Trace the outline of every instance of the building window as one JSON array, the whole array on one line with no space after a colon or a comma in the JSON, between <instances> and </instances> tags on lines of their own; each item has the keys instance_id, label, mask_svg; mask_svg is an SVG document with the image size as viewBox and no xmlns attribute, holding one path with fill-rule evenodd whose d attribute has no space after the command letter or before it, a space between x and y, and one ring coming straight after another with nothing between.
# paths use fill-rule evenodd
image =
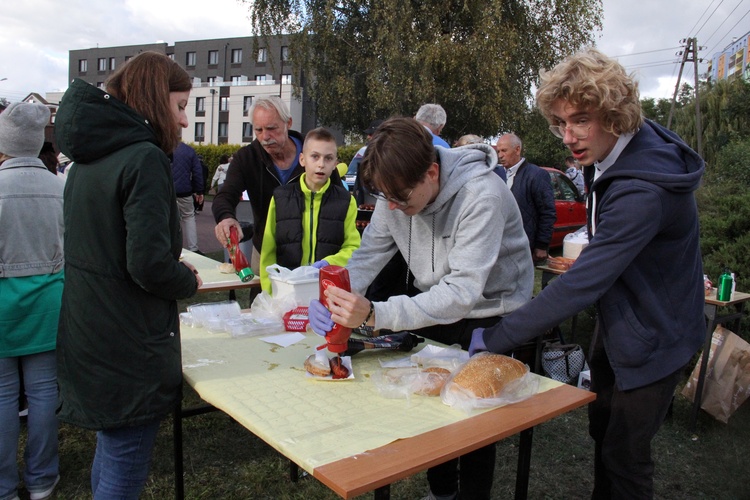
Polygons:
<instances>
[{"instance_id":1,"label":"building window","mask_svg":"<svg viewBox=\"0 0 750 500\"><path fill-rule=\"evenodd\" d=\"M80 73L84 73L87 72L87 59L80 59L78 62L78 70Z\"/></svg>"},{"instance_id":2,"label":"building window","mask_svg":"<svg viewBox=\"0 0 750 500\"><path fill-rule=\"evenodd\" d=\"M218 125L218 136L221 137L226 138L228 135L228 123L226 122L219 122Z\"/></svg>"},{"instance_id":3,"label":"building window","mask_svg":"<svg viewBox=\"0 0 750 500\"><path fill-rule=\"evenodd\" d=\"M97 63L97 67L98 71L102 72L107 70L107 62L106 58L98 58Z\"/></svg>"},{"instance_id":4,"label":"building window","mask_svg":"<svg viewBox=\"0 0 750 500\"><path fill-rule=\"evenodd\" d=\"M205 141L205 124L202 122L196 122L195 125L195 136L194 141L197 142L201 142Z\"/></svg>"},{"instance_id":5,"label":"building window","mask_svg":"<svg viewBox=\"0 0 750 500\"><path fill-rule=\"evenodd\" d=\"M196 97L196 116L205 116L205 97Z\"/></svg>"},{"instance_id":6,"label":"building window","mask_svg":"<svg viewBox=\"0 0 750 500\"><path fill-rule=\"evenodd\" d=\"M265 48L259 48L258 51L257 62L259 62L263 63L267 61L267 49Z\"/></svg>"},{"instance_id":7,"label":"building window","mask_svg":"<svg viewBox=\"0 0 750 500\"><path fill-rule=\"evenodd\" d=\"M282 46L281 49L281 60L285 62L289 60L289 53L288 46Z\"/></svg>"},{"instance_id":8,"label":"building window","mask_svg":"<svg viewBox=\"0 0 750 500\"><path fill-rule=\"evenodd\" d=\"M240 76L233 76L232 75L231 80L232 85L239 85L241 82L242 81L242 77Z\"/></svg>"},{"instance_id":9,"label":"building window","mask_svg":"<svg viewBox=\"0 0 750 500\"><path fill-rule=\"evenodd\" d=\"M281 75L281 83L284 84L291 84L292 82L292 75L290 74L285 74Z\"/></svg>"},{"instance_id":10,"label":"building window","mask_svg":"<svg viewBox=\"0 0 750 500\"><path fill-rule=\"evenodd\" d=\"M97 82L96 87L100 89L104 89L105 87L105 86L104 82Z\"/></svg>"},{"instance_id":11,"label":"building window","mask_svg":"<svg viewBox=\"0 0 750 500\"><path fill-rule=\"evenodd\" d=\"M196 52L187 52L186 55L186 66L195 66L196 64Z\"/></svg>"},{"instance_id":12,"label":"building window","mask_svg":"<svg viewBox=\"0 0 750 500\"><path fill-rule=\"evenodd\" d=\"M172 54L168 54L169 59L173 60L173 61L175 60L175 56L174 53L170 53ZM127 59L126 60L127 62Z\"/></svg>"},{"instance_id":13,"label":"building window","mask_svg":"<svg viewBox=\"0 0 750 500\"><path fill-rule=\"evenodd\" d=\"M247 113L252 105L253 101L253 96L244 96L243 103L243 110Z\"/></svg>"},{"instance_id":14,"label":"building window","mask_svg":"<svg viewBox=\"0 0 750 500\"><path fill-rule=\"evenodd\" d=\"M212 50L208 52L208 64L211 65L217 65L218 63L218 51L214 50Z\"/></svg>"},{"instance_id":15,"label":"building window","mask_svg":"<svg viewBox=\"0 0 750 500\"><path fill-rule=\"evenodd\" d=\"M231 63L236 64L238 64L242 62L242 49L232 49L231 54Z\"/></svg>"},{"instance_id":16,"label":"building window","mask_svg":"<svg viewBox=\"0 0 750 500\"><path fill-rule=\"evenodd\" d=\"M245 142L250 142L253 140L252 135L252 124L249 122L243 122L242 127L242 141Z\"/></svg>"},{"instance_id":17,"label":"building window","mask_svg":"<svg viewBox=\"0 0 750 500\"><path fill-rule=\"evenodd\" d=\"M255 78L256 83L262 84L263 83L267 80L267 76L265 75L256 75Z\"/></svg>"},{"instance_id":18,"label":"building window","mask_svg":"<svg viewBox=\"0 0 750 500\"><path fill-rule=\"evenodd\" d=\"M220 103L219 110L222 111L228 111L229 109L229 96L224 96L220 97Z\"/></svg>"},{"instance_id":19,"label":"building window","mask_svg":"<svg viewBox=\"0 0 750 500\"><path fill-rule=\"evenodd\" d=\"M215 79L218 77L212 76L214 77L209 77L208 76L207 81L210 87L215 85L217 80Z\"/></svg>"},{"instance_id":20,"label":"building window","mask_svg":"<svg viewBox=\"0 0 750 500\"><path fill-rule=\"evenodd\" d=\"M110 71L111 71L115 70L116 66L116 61L115 57L111 57L110 59L109 57L109 67Z\"/></svg>"}]
</instances>

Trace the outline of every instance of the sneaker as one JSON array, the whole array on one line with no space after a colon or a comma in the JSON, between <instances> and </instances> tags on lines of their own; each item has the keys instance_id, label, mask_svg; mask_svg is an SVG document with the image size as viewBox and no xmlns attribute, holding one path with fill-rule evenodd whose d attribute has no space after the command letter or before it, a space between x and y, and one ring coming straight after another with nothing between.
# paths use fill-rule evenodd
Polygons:
<instances>
[{"instance_id":1,"label":"sneaker","mask_svg":"<svg viewBox=\"0 0 750 500\"><path fill-rule=\"evenodd\" d=\"M56 486L60 480L60 475L58 475L55 480L53 484L48 488L42 491L32 492L30 490L30 500L42 500L46 499L51 496Z\"/></svg>"}]
</instances>

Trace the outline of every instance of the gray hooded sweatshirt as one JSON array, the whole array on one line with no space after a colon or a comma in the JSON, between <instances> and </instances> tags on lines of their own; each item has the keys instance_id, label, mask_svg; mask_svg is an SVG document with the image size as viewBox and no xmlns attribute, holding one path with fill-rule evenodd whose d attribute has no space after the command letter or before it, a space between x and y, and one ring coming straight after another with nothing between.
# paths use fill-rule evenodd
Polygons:
<instances>
[{"instance_id":1,"label":"gray hooded sweatshirt","mask_svg":"<svg viewBox=\"0 0 750 500\"><path fill-rule=\"evenodd\" d=\"M493 171L497 163L495 151L489 145L470 145L455 149L436 148L440 170L440 190L436 199L415 216L407 216L400 210L389 210L387 201L378 201L359 248L353 254L347 266L353 291L363 294L379 272L397 251L401 253L415 278L414 284L422 293L412 297L403 295L391 297L385 302L375 302L376 329L412 330L439 324L450 324L465 318L484 318L508 314L530 300L533 287L533 264L519 209L509 189Z\"/></svg>"}]
</instances>

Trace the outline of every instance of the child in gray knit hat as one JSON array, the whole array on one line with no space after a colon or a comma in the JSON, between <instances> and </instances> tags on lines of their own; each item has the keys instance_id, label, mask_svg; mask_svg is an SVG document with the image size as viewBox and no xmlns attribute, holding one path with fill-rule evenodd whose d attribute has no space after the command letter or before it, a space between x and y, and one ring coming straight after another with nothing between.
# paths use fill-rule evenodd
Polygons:
<instances>
[{"instance_id":1,"label":"child in gray knit hat","mask_svg":"<svg viewBox=\"0 0 750 500\"><path fill-rule=\"evenodd\" d=\"M37 500L49 498L60 479L58 449L56 341L64 280L63 265L63 180L51 174L38 156L44 141L44 130L49 122L50 112L45 105L30 103L13 103L0 116L0 297L0 373L3 383L0 387L0 420L4 428L0 438L0 498L18 499L19 472L21 472L27 493L22 497ZM23 470L19 471L17 463L20 428L18 413L20 392L26 393L28 401L27 431L33 439L25 440Z\"/></svg>"},{"instance_id":2,"label":"child in gray knit hat","mask_svg":"<svg viewBox=\"0 0 750 500\"><path fill-rule=\"evenodd\" d=\"M44 142L44 130L50 119L50 111L45 105L34 103L11 103L2 114L0 112L0 153L13 158L28 157L38 157Z\"/></svg>"}]
</instances>

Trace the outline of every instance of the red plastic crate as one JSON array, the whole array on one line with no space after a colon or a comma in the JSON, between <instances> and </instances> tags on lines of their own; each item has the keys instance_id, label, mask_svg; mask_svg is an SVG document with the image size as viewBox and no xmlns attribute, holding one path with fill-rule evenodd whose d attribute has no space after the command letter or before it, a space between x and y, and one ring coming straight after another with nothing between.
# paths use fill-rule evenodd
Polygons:
<instances>
[{"instance_id":1,"label":"red plastic crate","mask_svg":"<svg viewBox=\"0 0 750 500\"><path fill-rule=\"evenodd\" d=\"M307 326L309 322L308 315L308 307L304 306L300 306L284 314L283 319L286 331L293 331L302 332L306 331Z\"/></svg>"}]
</instances>

